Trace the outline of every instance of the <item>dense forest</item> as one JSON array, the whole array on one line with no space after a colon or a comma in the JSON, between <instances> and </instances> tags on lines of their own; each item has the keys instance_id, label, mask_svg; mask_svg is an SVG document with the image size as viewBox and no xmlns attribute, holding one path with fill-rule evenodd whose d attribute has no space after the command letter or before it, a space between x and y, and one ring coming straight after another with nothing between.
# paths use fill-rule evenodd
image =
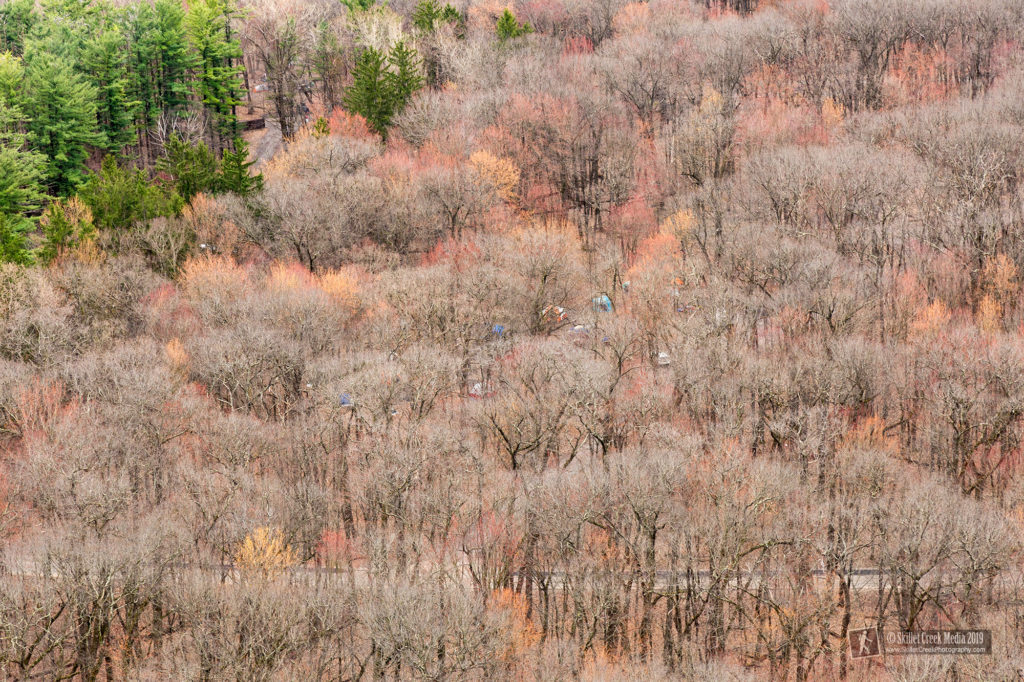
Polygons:
<instances>
[{"instance_id":1,"label":"dense forest","mask_svg":"<svg viewBox=\"0 0 1024 682\"><path fill-rule=\"evenodd\" d=\"M1024 670L1024 72L1022 0L236 0L0 0L0 678L30 680L1018 680ZM993 655L850 658L851 629L985 628L992 631Z\"/></svg>"}]
</instances>

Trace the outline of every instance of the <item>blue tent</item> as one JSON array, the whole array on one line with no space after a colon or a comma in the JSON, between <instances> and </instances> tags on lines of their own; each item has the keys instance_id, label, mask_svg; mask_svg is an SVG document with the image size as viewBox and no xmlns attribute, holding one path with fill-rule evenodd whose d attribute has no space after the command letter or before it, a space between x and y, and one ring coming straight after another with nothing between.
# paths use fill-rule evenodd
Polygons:
<instances>
[{"instance_id":1,"label":"blue tent","mask_svg":"<svg viewBox=\"0 0 1024 682\"><path fill-rule=\"evenodd\" d=\"M605 293L593 298L593 307L596 312L613 312L613 307L610 299Z\"/></svg>"},{"instance_id":2,"label":"blue tent","mask_svg":"<svg viewBox=\"0 0 1024 682\"><path fill-rule=\"evenodd\" d=\"M348 393L342 393L339 397L339 402L340 406L345 407L349 407L353 406L351 395Z\"/></svg>"}]
</instances>

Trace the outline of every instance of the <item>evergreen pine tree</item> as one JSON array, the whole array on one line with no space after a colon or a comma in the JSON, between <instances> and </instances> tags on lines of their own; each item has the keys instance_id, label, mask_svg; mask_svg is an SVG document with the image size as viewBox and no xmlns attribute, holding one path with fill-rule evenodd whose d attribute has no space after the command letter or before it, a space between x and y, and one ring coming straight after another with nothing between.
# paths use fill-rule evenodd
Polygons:
<instances>
[{"instance_id":1,"label":"evergreen pine tree","mask_svg":"<svg viewBox=\"0 0 1024 682\"><path fill-rule=\"evenodd\" d=\"M238 135L236 108L241 102L242 90L242 69L235 64L243 56L238 40L233 38L231 23L239 14L232 0L198 0L190 5L184 22L190 42L197 55L196 78L198 94L212 115L217 136L217 148L221 149Z\"/></svg>"},{"instance_id":2,"label":"evergreen pine tree","mask_svg":"<svg viewBox=\"0 0 1024 682\"><path fill-rule=\"evenodd\" d=\"M321 115L315 121L311 131L311 136L316 139L320 139L330 135L331 130L329 121Z\"/></svg>"},{"instance_id":3,"label":"evergreen pine tree","mask_svg":"<svg viewBox=\"0 0 1024 682\"><path fill-rule=\"evenodd\" d=\"M216 185L218 174L218 165L216 157L206 144L201 141L190 143L173 134L165 145L165 155L158 163L158 168L174 178L176 190L185 202L190 202L196 194L208 191Z\"/></svg>"},{"instance_id":4,"label":"evergreen pine tree","mask_svg":"<svg viewBox=\"0 0 1024 682\"><path fill-rule=\"evenodd\" d=\"M416 6L412 16L413 25L425 33L433 32L440 24L447 23L461 25L464 19L456 8L449 4L442 6L435 0L421 0Z\"/></svg>"},{"instance_id":5,"label":"evergreen pine tree","mask_svg":"<svg viewBox=\"0 0 1024 682\"><path fill-rule=\"evenodd\" d=\"M25 37L29 35L38 18L35 12L35 0L8 0L0 6L0 52L9 51L18 57L23 53Z\"/></svg>"},{"instance_id":6,"label":"evergreen pine tree","mask_svg":"<svg viewBox=\"0 0 1024 682\"><path fill-rule=\"evenodd\" d=\"M386 137L387 127L390 123L392 108L388 93L388 83L386 77L386 66L384 54L372 47L368 47L358 56L353 72L353 83L344 93L343 102L346 109L352 113L362 116L372 128L382 136Z\"/></svg>"},{"instance_id":7,"label":"evergreen pine tree","mask_svg":"<svg viewBox=\"0 0 1024 682\"><path fill-rule=\"evenodd\" d=\"M504 43L511 39L517 38L533 32L533 30L529 23L520 23L509 9L505 9L499 18L496 25L496 32L500 42Z\"/></svg>"},{"instance_id":8,"label":"evergreen pine tree","mask_svg":"<svg viewBox=\"0 0 1024 682\"><path fill-rule=\"evenodd\" d=\"M128 71L129 53L126 37L117 25L106 25L85 42L79 63L82 70L88 75L98 94L97 109L99 126L106 139L105 147L108 152L117 153L134 140L135 111L140 102L129 97L130 84Z\"/></svg>"},{"instance_id":9,"label":"evergreen pine tree","mask_svg":"<svg viewBox=\"0 0 1024 682\"><path fill-rule=\"evenodd\" d=\"M32 51L43 51L62 57L75 67L79 66L86 44L97 35L117 11L111 6L88 0L40 0L41 12L39 21L34 23L31 33L24 39L26 63Z\"/></svg>"},{"instance_id":10,"label":"evergreen pine tree","mask_svg":"<svg viewBox=\"0 0 1024 682\"><path fill-rule=\"evenodd\" d=\"M10 216L23 216L38 210L45 198L43 187L45 179L46 160L44 156L25 147L26 135L19 131L25 120L18 108L0 102L0 214Z\"/></svg>"},{"instance_id":11,"label":"evergreen pine tree","mask_svg":"<svg viewBox=\"0 0 1024 682\"><path fill-rule=\"evenodd\" d=\"M130 46L129 62L130 82L129 89L131 98L138 103L136 110L139 144L146 161L151 157L151 136L147 133L156 127L162 118L174 116L187 107L190 86L189 73L194 66L196 59L189 46L184 24L185 13L180 3L173 0L156 0L155 4L141 3L132 6L128 11L126 22Z\"/></svg>"},{"instance_id":12,"label":"evergreen pine tree","mask_svg":"<svg viewBox=\"0 0 1024 682\"><path fill-rule=\"evenodd\" d=\"M55 194L62 195L69 193L84 179L84 162L88 158L90 146L103 146L106 138L97 128L97 91L85 78L77 74L66 59L47 51L30 49L26 57L25 74L21 97L28 122L29 140L33 148L44 154L47 159L47 177L50 190Z\"/></svg>"},{"instance_id":13,"label":"evergreen pine tree","mask_svg":"<svg viewBox=\"0 0 1024 682\"><path fill-rule=\"evenodd\" d=\"M389 54L388 61L391 68L386 77L388 81L391 100L394 114L400 113L404 108L414 93L423 87L422 67L421 62L415 50L408 47L400 40L392 48Z\"/></svg>"},{"instance_id":14,"label":"evergreen pine tree","mask_svg":"<svg viewBox=\"0 0 1024 682\"><path fill-rule=\"evenodd\" d=\"M342 4L347 8L350 14L369 11L371 9L376 5L376 0L341 0Z\"/></svg>"},{"instance_id":15,"label":"evergreen pine tree","mask_svg":"<svg viewBox=\"0 0 1024 682\"><path fill-rule=\"evenodd\" d=\"M221 164L221 171L218 177L216 189L222 192L232 192L244 197L249 196L262 190L263 186L263 176L261 172L251 176L250 169L256 162L248 160L249 152L248 143L239 137L234 143L235 151L225 150Z\"/></svg>"},{"instance_id":16,"label":"evergreen pine tree","mask_svg":"<svg viewBox=\"0 0 1024 682\"><path fill-rule=\"evenodd\" d=\"M37 211L46 197L43 190L47 164L43 155L26 148L27 135L23 132L25 117L13 101L21 95L16 90L16 81L23 73L19 60L8 54L0 57L0 262L12 262L29 264L32 260L26 236L35 226L27 215Z\"/></svg>"},{"instance_id":17,"label":"evergreen pine tree","mask_svg":"<svg viewBox=\"0 0 1024 682\"><path fill-rule=\"evenodd\" d=\"M36 252L36 257L45 264L51 262L62 253L93 239L96 233L90 210L77 196L66 200L58 200L51 203L40 220L43 236L43 243Z\"/></svg>"},{"instance_id":18,"label":"evergreen pine tree","mask_svg":"<svg viewBox=\"0 0 1024 682\"><path fill-rule=\"evenodd\" d=\"M63 252L71 248L76 241L75 236L75 227L60 210L50 206L45 215L45 221L43 225L44 240L42 245L37 252L37 256L42 263L49 264Z\"/></svg>"},{"instance_id":19,"label":"evergreen pine tree","mask_svg":"<svg viewBox=\"0 0 1024 682\"><path fill-rule=\"evenodd\" d=\"M383 53L373 48L368 48L359 56L354 71L354 82L346 91L343 99L346 109L364 117L372 128L386 139L388 129L394 116L402 111L410 98L423 84L420 61L415 51L398 42L394 45L386 58Z\"/></svg>"},{"instance_id":20,"label":"evergreen pine tree","mask_svg":"<svg viewBox=\"0 0 1024 682\"><path fill-rule=\"evenodd\" d=\"M25 101L23 90L24 76L24 68L21 58L14 55L10 52L0 52L0 101L10 106L23 108Z\"/></svg>"},{"instance_id":21,"label":"evergreen pine tree","mask_svg":"<svg viewBox=\"0 0 1024 682\"><path fill-rule=\"evenodd\" d=\"M172 0L156 0L155 4L141 3L132 7L127 22L131 48L130 67L133 77L131 88L134 98L140 102L141 114L146 126L155 125L161 116L187 106L189 70L195 66L195 58L190 49L184 25L185 12L179 3Z\"/></svg>"},{"instance_id":22,"label":"evergreen pine tree","mask_svg":"<svg viewBox=\"0 0 1024 682\"><path fill-rule=\"evenodd\" d=\"M0 214L0 263L11 262L26 265L33 263L32 254L28 244L27 236L32 227L32 222L20 216Z\"/></svg>"},{"instance_id":23,"label":"evergreen pine tree","mask_svg":"<svg viewBox=\"0 0 1024 682\"><path fill-rule=\"evenodd\" d=\"M189 47L188 37L185 25L185 13L179 0L156 0L153 6L155 15L153 28L155 32L151 54L142 53L138 56L143 63L153 64L155 69L154 78L158 88L158 105L164 113L170 113L188 105L189 91L189 72L195 65L197 59Z\"/></svg>"},{"instance_id":24,"label":"evergreen pine tree","mask_svg":"<svg viewBox=\"0 0 1024 682\"><path fill-rule=\"evenodd\" d=\"M100 172L91 176L79 192L79 196L92 212L93 224L100 230L115 230L127 229L140 222L146 222L160 216L171 216L179 213L183 205L182 199L174 192L150 183L142 170L121 168L113 157L109 155L103 161Z\"/></svg>"}]
</instances>

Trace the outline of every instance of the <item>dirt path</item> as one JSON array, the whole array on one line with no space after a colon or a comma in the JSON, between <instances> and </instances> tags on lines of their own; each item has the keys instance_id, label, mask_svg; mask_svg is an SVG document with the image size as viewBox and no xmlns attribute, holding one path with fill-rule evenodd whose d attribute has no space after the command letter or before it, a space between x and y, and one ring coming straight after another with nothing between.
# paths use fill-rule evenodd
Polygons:
<instances>
[{"instance_id":1,"label":"dirt path","mask_svg":"<svg viewBox=\"0 0 1024 682\"><path fill-rule=\"evenodd\" d=\"M267 119L265 129L261 131L256 135L249 139L251 152L251 157L255 164L253 167L256 171L267 161L271 159L281 147L282 143L282 138L280 128L276 121Z\"/></svg>"}]
</instances>

